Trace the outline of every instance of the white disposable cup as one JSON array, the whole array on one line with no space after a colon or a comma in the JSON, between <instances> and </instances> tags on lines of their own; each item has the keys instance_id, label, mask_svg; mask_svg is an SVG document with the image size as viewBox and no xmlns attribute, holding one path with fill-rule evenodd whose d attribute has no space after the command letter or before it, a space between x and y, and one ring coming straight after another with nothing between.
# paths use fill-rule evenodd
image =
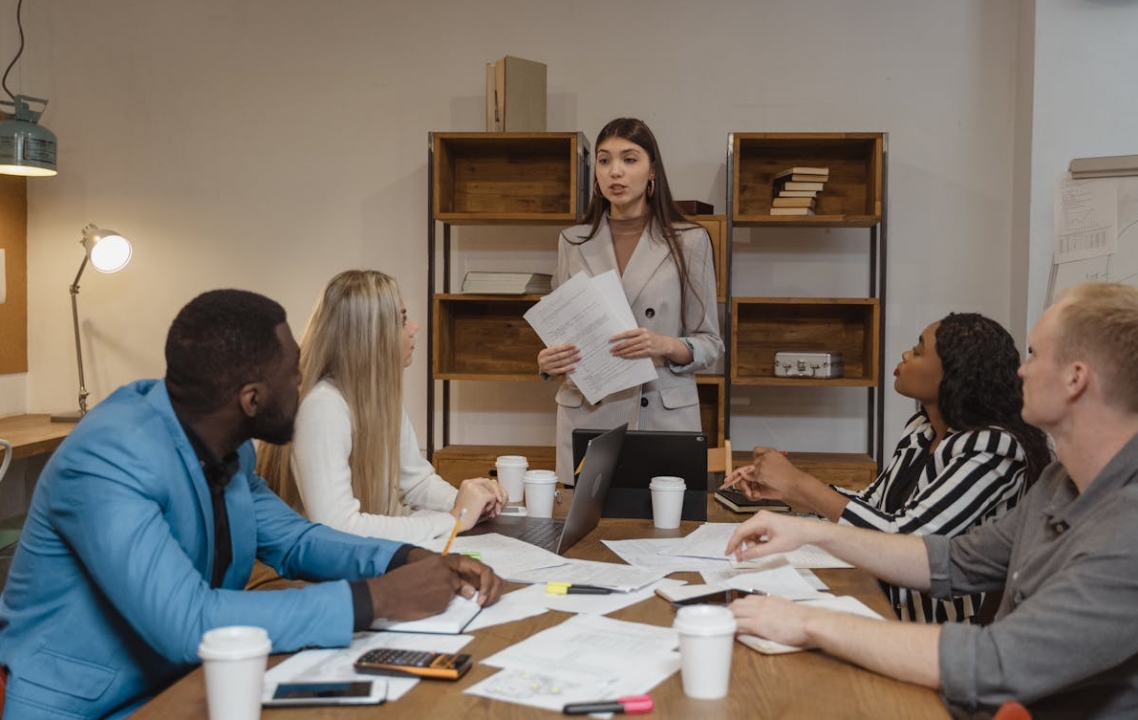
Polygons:
<instances>
[{"instance_id":1,"label":"white disposable cup","mask_svg":"<svg viewBox=\"0 0 1138 720\"><path fill-rule=\"evenodd\" d=\"M653 477L649 485L651 496L654 526L660 529L674 529L679 527L682 513L682 505L686 487L683 478L665 476Z\"/></svg>"},{"instance_id":2,"label":"white disposable cup","mask_svg":"<svg viewBox=\"0 0 1138 720\"><path fill-rule=\"evenodd\" d=\"M531 517L551 517L555 498L557 477L553 470L529 470L524 473L524 492L527 515Z\"/></svg>"},{"instance_id":3,"label":"white disposable cup","mask_svg":"<svg viewBox=\"0 0 1138 720\"><path fill-rule=\"evenodd\" d=\"M203 634L198 653L203 663L206 685L209 720L256 720L260 718L263 686L267 657L271 649L271 642L264 628L248 626L227 626L210 630Z\"/></svg>"},{"instance_id":4,"label":"white disposable cup","mask_svg":"<svg viewBox=\"0 0 1138 720\"><path fill-rule=\"evenodd\" d=\"M674 627L679 637L681 658L681 676L684 693L689 697L699 699L718 699L727 696L729 683L736 623L732 612L727 606L695 605L680 608L676 616Z\"/></svg>"},{"instance_id":5,"label":"white disposable cup","mask_svg":"<svg viewBox=\"0 0 1138 720\"><path fill-rule=\"evenodd\" d=\"M509 502L515 503L523 501L524 487L524 474L528 466L528 462L525 456L514 456L499 456L496 460L497 477L500 484L507 492Z\"/></svg>"}]
</instances>

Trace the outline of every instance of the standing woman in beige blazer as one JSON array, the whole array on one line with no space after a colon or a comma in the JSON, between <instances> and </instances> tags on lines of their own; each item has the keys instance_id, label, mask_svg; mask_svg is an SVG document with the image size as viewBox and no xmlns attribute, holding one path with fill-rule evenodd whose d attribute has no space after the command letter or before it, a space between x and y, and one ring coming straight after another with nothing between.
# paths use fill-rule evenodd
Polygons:
<instances>
[{"instance_id":1,"label":"standing woman in beige blazer","mask_svg":"<svg viewBox=\"0 0 1138 720\"><path fill-rule=\"evenodd\" d=\"M710 238L703 228L685 219L673 202L656 139L646 124L637 119L619 118L608 123L597 136L593 194L583 224L566 229L560 235L556 283L560 284L582 270L593 276L616 269L639 328L615 335L611 340L613 356L629 359L650 358L657 368L657 380L607 396L595 404L588 403L568 376L557 393L557 475L562 482L573 484L572 433L575 428L608 429L627 422L630 429L701 431L700 408L694 373L715 363L725 349L718 328L714 270ZM561 376L574 370L581 357L573 344L544 348L538 355L538 367L544 376Z\"/></svg>"}]
</instances>

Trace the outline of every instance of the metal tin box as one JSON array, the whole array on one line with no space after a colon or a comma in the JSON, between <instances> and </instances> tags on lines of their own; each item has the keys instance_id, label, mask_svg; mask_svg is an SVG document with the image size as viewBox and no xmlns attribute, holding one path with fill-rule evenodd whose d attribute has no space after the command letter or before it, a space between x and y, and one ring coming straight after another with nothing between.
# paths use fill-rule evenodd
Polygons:
<instances>
[{"instance_id":1,"label":"metal tin box","mask_svg":"<svg viewBox=\"0 0 1138 720\"><path fill-rule=\"evenodd\" d=\"M839 378L843 377L844 362L842 353L837 351L825 352L784 351L775 353L774 366L774 377L803 378Z\"/></svg>"}]
</instances>

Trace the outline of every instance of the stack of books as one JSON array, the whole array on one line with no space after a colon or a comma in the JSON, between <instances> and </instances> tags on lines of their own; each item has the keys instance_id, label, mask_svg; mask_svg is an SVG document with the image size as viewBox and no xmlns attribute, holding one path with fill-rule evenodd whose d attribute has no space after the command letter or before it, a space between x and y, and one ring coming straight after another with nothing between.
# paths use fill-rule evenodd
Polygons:
<instances>
[{"instance_id":1,"label":"stack of books","mask_svg":"<svg viewBox=\"0 0 1138 720\"><path fill-rule=\"evenodd\" d=\"M519 272L469 271L465 274L462 286L462 293L481 294L547 294L551 292L552 286L552 276L548 274Z\"/></svg>"},{"instance_id":2,"label":"stack of books","mask_svg":"<svg viewBox=\"0 0 1138 720\"><path fill-rule=\"evenodd\" d=\"M772 205L770 215L810 216L815 214L817 198L829 178L829 167L792 167L778 173L774 176Z\"/></svg>"}]
</instances>

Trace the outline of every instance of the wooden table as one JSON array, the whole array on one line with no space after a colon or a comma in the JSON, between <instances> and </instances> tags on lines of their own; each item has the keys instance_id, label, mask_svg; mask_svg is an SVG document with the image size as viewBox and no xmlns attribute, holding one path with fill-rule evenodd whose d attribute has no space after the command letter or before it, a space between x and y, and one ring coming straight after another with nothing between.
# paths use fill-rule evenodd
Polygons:
<instances>
[{"instance_id":1,"label":"wooden table","mask_svg":"<svg viewBox=\"0 0 1138 720\"><path fill-rule=\"evenodd\" d=\"M862 718L910 720L931 719L943 720L949 716L936 693L913 685L891 680L815 651L767 657L736 642L732 662L732 679L728 697L717 701L693 700L684 696L678 671L651 691L657 710L645 717L668 718ZM473 669L458 683L421 682L400 700L373 708L309 708L265 709L261 716L267 720L358 718L520 719L559 716L549 711L463 694L462 690L498 672L497 668L476 664L479 660L567 619L570 615L553 610L543 615L477 631L463 652L472 653L477 661ZM203 675L199 667L132 715L132 720L207 719ZM648 520L607 519L567 553L568 557L621 562L600 540L687 535L701 523L684 521L679 531L655 530ZM882 614L891 617L891 609L875 580L859 570L817 570L817 574L838 594L855 595ZM610 615L617 619L667 626L673 622L675 612L663 599L655 597ZM738 517L709 499L709 521L738 521ZM697 573L683 573L673 576L701 583ZM270 664L283 660L287 655L271 657Z\"/></svg>"},{"instance_id":2,"label":"wooden table","mask_svg":"<svg viewBox=\"0 0 1138 720\"><path fill-rule=\"evenodd\" d=\"M13 460L49 453L58 447L75 426L75 422L51 422L49 414L27 414L0 418L0 438L8 441L13 446ZM3 459L4 450L0 448L0 459Z\"/></svg>"}]
</instances>

